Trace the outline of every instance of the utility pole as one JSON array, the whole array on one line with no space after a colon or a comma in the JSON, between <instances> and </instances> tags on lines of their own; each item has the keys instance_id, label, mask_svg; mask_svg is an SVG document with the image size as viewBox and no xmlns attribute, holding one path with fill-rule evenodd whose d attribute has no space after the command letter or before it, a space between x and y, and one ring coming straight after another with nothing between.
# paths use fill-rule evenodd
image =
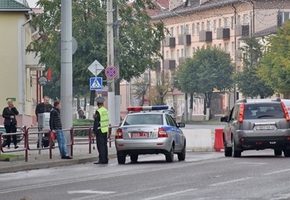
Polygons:
<instances>
[{"instance_id":1,"label":"utility pole","mask_svg":"<svg viewBox=\"0 0 290 200\"><path fill-rule=\"evenodd\" d=\"M107 65L109 66L113 66L114 64L114 45L113 26L113 0L107 0ZM111 79L107 78L108 90L108 103L109 119L109 123L112 125L116 125L115 120L116 116L115 107L115 88L114 79Z\"/></svg>"},{"instance_id":2,"label":"utility pole","mask_svg":"<svg viewBox=\"0 0 290 200\"><path fill-rule=\"evenodd\" d=\"M184 48L183 55L185 61L186 58L186 50L187 46L186 41L186 32L185 21L185 17L183 17L184 22L183 23L183 42ZM188 121L188 95L189 94L185 93L185 104L184 119L186 121Z\"/></svg>"},{"instance_id":3,"label":"utility pole","mask_svg":"<svg viewBox=\"0 0 290 200\"><path fill-rule=\"evenodd\" d=\"M72 118L73 120L72 111L72 100L73 102L72 93L72 0L61 0L61 101L62 105L61 112L61 118L63 129L68 129L72 127ZM67 143L71 142L70 134L69 132L65 132ZM67 148L70 155L71 155L70 148Z\"/></svg>"}]
</instances>

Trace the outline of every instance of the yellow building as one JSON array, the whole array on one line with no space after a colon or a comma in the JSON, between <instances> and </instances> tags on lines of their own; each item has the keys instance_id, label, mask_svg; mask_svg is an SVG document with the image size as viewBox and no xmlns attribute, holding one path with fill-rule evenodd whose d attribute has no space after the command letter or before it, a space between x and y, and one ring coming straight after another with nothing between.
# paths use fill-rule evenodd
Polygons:
<instances>
[{"instance_id":1,"label":"yellow building","mask_svg":"<svg viewBox=\"0 0 290 200\"><path fill-rule=\"evenodd\" d=\"M34 111L37 100L38 87L37 84L37 74L36 70L40 70L42 66L38 66L39 58L34 55L26 54L25 50L27 46L33 39L38 34L37 31L30 26L30 22L33 16L34 12L28 5L25 0L20 1L12 0L0 0L0 47L0 67L1 71L0 76L0 108L1 110L8 105L6 103L7 99L13 99L15 107L19 110L19 116L17 116L18 124L19 126L24 125L29 125L34 124ZM2 124L1 119L0 124Z\"/></svg>"}]
</instances>

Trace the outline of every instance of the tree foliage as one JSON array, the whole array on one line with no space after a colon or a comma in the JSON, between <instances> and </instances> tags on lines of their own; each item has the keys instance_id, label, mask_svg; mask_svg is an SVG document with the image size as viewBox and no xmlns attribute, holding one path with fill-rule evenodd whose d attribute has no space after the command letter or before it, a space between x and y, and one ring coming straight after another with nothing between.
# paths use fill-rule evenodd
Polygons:
<instances>
[{"instance_id":1,"label":"tree foliage","mask_svg":"<svg viewBox=\"0 0 290 200\"><path fill-rule=\"evenodd\" d=\"M241 91L244 96L253 98L254 97L259 96L263 98L273 95L274 93L273 89L267 85L266 85L265 81L261 80L258 76L258 70L259 66L258 64L263 55L263 51L264 47L258 42L260 41L255 38L249 38L244 40L245 44L241 49L243 53L243 69L242 71L237 73L236 80L239 91Z\"/></svg>"},{"instance_id":2,"label":"tree foliage","mask_svg":"<svg viewBox=\"0 0 290 200\"><path fill-rule=\"evenodd\" d=\"M141 100L140 102L140 106L143 106L144 105L145 97L148 91L149 87L150 84L148 79L143 78L139 78L135 80L133 84L133 93L135 98L137 98Z\"/></svg>"},{"instance_id":3,"label":"tree foliage","mask_svg":"<svg viewBox=\"0 0 290 200\"><path fill-rule=\"evenodd\" d=\"M283 24L283 27L277 30L277 34L269 37L269 44L270 46L261 60L260 67L258 72L258 76L268 85L274 89L277 92L285 94L290 94L290 53L289 55L290 47L290 22L289 20Z\"/></svg>"},{"instance_id":4,"label":"tree foliage","mask_svg":"<svg viewBox=\"0 0 290 200\"><path fill-rule=\"evenodd\" d=\"M211 100L212 94L215 89L222 91L229 90L233 87L233 81L232 77L234 72L234 67L232 66L230 57L223 51L215 47L208 46L197 50L193 57L186 60L179 68L177 72L177 79L178 83L176 84L178 88L182 91L190 94L199 93L203 93L205 97L205 106L204 113L206 108L210 108L211 104Z\"/></svg>"},{"instance_id":5,"label":"tree foliage","mask_svg":"<svg viewBox=\"0 0 290 200\"><path fill-rule=\"evenodd\" d=\"M165 28L162 22L150 24L150 18L147 14L146 10L155 8L154 4L150 1L146 1L138 0L131 4L124 0L124 1L113 2L119 4L119 15L122 20L119 24L120 30L120 37L119 42L115 41L115 45L119 53L118 59L120 64L120 79L125 79L129 81L132 77L138 77L148 68L153 68L159 56L161 58L159 45L165 36ZM72 33L78 44L78 48L73 57L73 85L89 90L89 78L93 75L87 68L94 60L98 60L105 68L107 65L107 35L106 6L104 2L92 0L73 0L72 3ZM35 17L32 22L33 26L39 27L41 38L32 42L28 47L26 51L33 51L41 54L40 63L52 68L53 76L59 76L61 61L58 46L61 36L61 0L56 0L52 1L46 0L39 0L38 5L43 8L43 12ZM59 88L59 81L53 82L54 86ZM104 71L99 75L104 77ZM83 90L75 90L80 96L79 92Z\"/></svg>"}]
</instances>

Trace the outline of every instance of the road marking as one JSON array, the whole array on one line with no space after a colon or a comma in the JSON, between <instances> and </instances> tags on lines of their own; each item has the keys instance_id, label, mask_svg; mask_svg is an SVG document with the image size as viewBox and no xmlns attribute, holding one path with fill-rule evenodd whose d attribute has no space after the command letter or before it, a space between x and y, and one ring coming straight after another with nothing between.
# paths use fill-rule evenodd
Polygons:
<instances>
[{"instance_id":1,"label":"road marking","mask_svg":"<svg viewBox=\"0 0 290 200\"><path fill-rule=\"evenodd\" d=\"M252 179L252 177L244 177L246 178L236 179L232 180L218 183L212 184L209 186L218 186L227 184L231 183L238 182L250 179Z\"/></svg>"},{"instance_id":2,"label":"road marking","mask_svg":"<svg viewBox=\"0 0 290 200\"><path fill-rule=\"evenodd\" d=\"M272 200L288 200L290 198L290 194L283 194L281 195L279 196L281 197L276 197L270 199Z\"/></svg>"},{"instance_id":3,"label":"road marking","mask_svg":"<svg viewBox=\"0 0 290 200\"><path fill-rule=\"evenodd\" d=\"M281 170L268 173L262 174L265 175L271 175L285 172L289 172L290 170L290 169L284 169L286 170Z\"/></svg>"},{"instance_id":4,"label":"road marking","mask_svg":"<svg viewBox=\"0 0 290 200\"><path fill-rule=\"evenodd\" d=\"M188 192L193 191L198 189L193 188L193 189L184 190L171 193L168 193L161 195L149 198L143 199L146 200L153 200L162 198L172 196L179 194Z\"/></svg>"},{"instance_id":5,"label":"road marking","mask_svg":"<svg viewBox=\"0 0 290 200\"><path fill-rule=\"evenodd\" d=\"M251 165L264 165L268 163L264 163L250 162L237 162L233 164L238 164Z\"/></svg>"},{"instance_id":6,"label":"road marking","mask_svg":"<svg viewBox=\"0 0 290 200\"><path fill-rule=\"evenodd\" d=\"M100 191L86 190L80 190L76 191L67 191L68 194L112 194L116 192L112 191Z\"/></svg>"}]
</instances>

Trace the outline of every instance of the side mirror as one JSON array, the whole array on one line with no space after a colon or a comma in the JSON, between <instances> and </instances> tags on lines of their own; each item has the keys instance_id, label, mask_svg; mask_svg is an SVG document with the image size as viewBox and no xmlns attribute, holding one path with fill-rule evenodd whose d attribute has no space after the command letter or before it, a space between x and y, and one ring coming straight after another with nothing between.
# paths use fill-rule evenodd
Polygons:
<instances>
[{"instance_id":1,"label":"side mirror","mask_svg":"<svg viewBox=\"0 0 290 200\"><path fill-rule=\"evenodd\" d=\"M177 122L177 127L181 128L185 127L185 123L181 122L179 122L178 124Z\"/></svg>"},{"instance_id":2,"label":"side mirror","mask_svg":"<svg viewBox=\"0 0 290 200\"><path fill-rule=\"evenodd\" d=\"M226 117L221 117L220 121L223 122L228 122L228 116L224 116Z\"/></svg>"}]
</instances>

